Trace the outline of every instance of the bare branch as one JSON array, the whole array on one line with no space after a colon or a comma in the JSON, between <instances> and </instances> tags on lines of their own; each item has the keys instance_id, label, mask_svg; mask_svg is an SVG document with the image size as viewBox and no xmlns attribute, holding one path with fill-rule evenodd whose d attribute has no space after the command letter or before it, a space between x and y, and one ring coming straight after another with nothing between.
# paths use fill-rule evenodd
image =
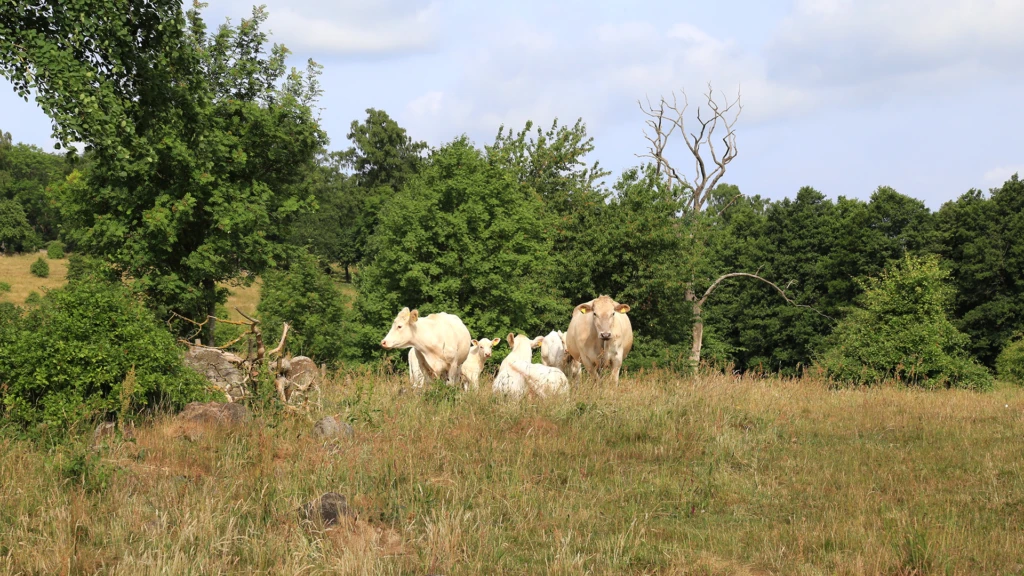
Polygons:
<instances>
[{"instance_id":1,"label":"bare branch","mask_svg":"<svg viewBox=\"0 0 1024 576\"><path fill-rule=\"evenodd\" d=\"M741 94L738 90L736 100L731 100L723 93L722 102L717 102L710 83L705 96L710 117L698 106L697 115L698 130L688 132L685 128L685 113L688 107L688 98L684 89L680 91L684 100L681 107L673 92L671 103L663 96L655 107L648 97L646 107L638 100L642 112L649 118L644 123L653 133L644 128L644 135L649 144L647 154L637 156L654 160L660 173L663 169L671 184L673 180L680 182L687 181L676 172L666 155L666 149L670 136L677 130L681 133L683 140L693 159L695 174L692 183L692 209L696 212L703 211L711 192L725 174L726 166L737 156L735 125L742 111ZM725 133L720 140L725 149L721 153L715 148L716 131L725 129Z\"/></svg>"},{"instance_id":2,"label":"bare branch","mask_svg":"<svg viewBox=\"0 0 1024 576\"><path fill-rule=\"evenodd\" d=\"M772 282L758 275L749 273L739 272L733 272L721 276L711 284L702 297L697 303L697 306L703 307L704 303L710 295L721 282L729 278L738 277L747 277L756 279L767 284L775 289L787 303L800 308L806 308L812 310L821 316L834 321L834 319L822 313L812 306L799 304L789 298L784 290ZM785 286L789 287L792 283L792 281Z\"/></svg>"},{"instance_id":3,"label":"bare branch","mask_svg":"<svg viewBox=\"0 0 1024 576\"><path fill-rule=\"evenodd\" d=\"M268 352L268 356L280 354L284 348L286 340L290 326L286 321L283 325L283 329L281 337L278 346L272 350Z\"/></svg>"},{"instance_id":4,"label":"bare branch","mask_svg":"<svg viewBox=\"0 0 1024 576\"><path fill-rule=\"evenodd\" d=\"M247 319L250 323L255 324L260 324L259 320L253 318L249 316L243 312L237 307L235 307L235 310L242 316Z\"/></svg>"}]
</instances>

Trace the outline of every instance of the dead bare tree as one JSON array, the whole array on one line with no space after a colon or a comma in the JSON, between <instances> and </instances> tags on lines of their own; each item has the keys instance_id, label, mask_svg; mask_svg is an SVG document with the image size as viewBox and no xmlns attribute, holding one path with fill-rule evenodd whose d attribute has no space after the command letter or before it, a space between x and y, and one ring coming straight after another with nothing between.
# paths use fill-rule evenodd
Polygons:
<instances>
[{"instance_id":1,"label":"dead bare tree","mask_svg":"<svg viewBox=\"0 0 1024 576\"><path fill-rule=\"evenodd\" d=\"M644 135L649 144L647 153L637 156L654 160L659 176L664 175L670 188L677 185L683 186L689 190L688 211L692 226L703 226L702 216L708 205L712 192L726 172L727 166L738 154L735 126L742 111L741 95L740 91L732 101L722 92L722 102L716 101L710 82L704 95L708 113L698 106L694 130L687 132L685 115L690 103L686 93L682 91L682 105L673 92L671 101L662 96L657 104L637 102L646 117ZM685 300L691 303L693 318L690 360L695 367L699 365L703 339L703 327L702 310L707 299L723 280L735 277L751 277L774 287L788 303L796 305L776 284L756 274L741 272L723 274L713 282L699 299L696 292L696 272L694 268L685 289ZM679 133L694 161L693 179L686 178L667 157L666 150L670 137ZM694 247L696 258L700 258L704 248L702 235L697 234ZM739 197L732 198L719 212L718 216ZM716 150L716 142L720 142L720 147Z\"/></svg>"}]
</instances>

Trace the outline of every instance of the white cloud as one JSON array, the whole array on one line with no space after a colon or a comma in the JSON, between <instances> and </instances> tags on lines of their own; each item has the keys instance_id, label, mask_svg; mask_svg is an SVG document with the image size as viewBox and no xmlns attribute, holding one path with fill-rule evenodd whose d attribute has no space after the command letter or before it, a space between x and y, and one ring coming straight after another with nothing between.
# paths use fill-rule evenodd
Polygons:
<instances>
[{"instance_id":1,"label":"white cloud","mask_svg":"<svg viewBox=\"0 0 1024 576\"><path fill-rule=\"evenodd\" d=\"M1003 185L1015 173L1024 178L1024 164L1020 165L1014 165L995 167L985 172L983 176L983 180L986 186L991 187L998 187Z\"/></svg>"},{"instance_id":2,"label":"white cloud","mask_svg":"<svg viewBox=\"0 0 1024 576\"><path fill-rule=\"evenodd\" d=\"M440 8L437 0L377 0L370 2L350 0L294 0L286 2L267 0L269 18L266 26L272 33L273 40L284 44L294 51L314 52L319 55L389 55L418 51L436 45L440 20ZM234 14L247 14L251 8L236 0Z\"/></svg>"},{"instance_id":3,"label":"white cloud","mask_svg":"<svg viewBox=\"0 0 1024 576\"><path fill-rule=\"evenodd\" d=\"M932 76L943 69L971 67L994 71L1021 71L1020 59L1024 57L1024 35L1020 34L1020 23L1024 21L1024 2L1016 0L797 0L792 14L783 20L766 51L771 77L813 86L847 86L911 76Z\"/></svg>"}]
</instances>

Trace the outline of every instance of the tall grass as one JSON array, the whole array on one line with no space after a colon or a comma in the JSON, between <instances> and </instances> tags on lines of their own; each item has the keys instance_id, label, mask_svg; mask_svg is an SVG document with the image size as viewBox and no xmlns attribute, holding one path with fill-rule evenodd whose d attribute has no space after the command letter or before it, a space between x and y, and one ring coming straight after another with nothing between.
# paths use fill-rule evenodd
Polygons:
<instances>
[{"instance_id":1,"label":"tall grass","mask_svg":"<svg viewBox=\"0 0 1024 576\"><path fill-rule=\"evenodd\" d=\"M166 416L136 428L134 441L111 441L95 452L87 449L88 435L69 445L49 448L0 436L0 573L212 573L499 574L1017 574L1024 566L1024 392L1008 388L985 394L957 391L926 392L894 388L830 391L823 382L714 376L685 381L663 371L633 375L616 387L586 381L566 399L509 403L488 393L401 392L405 378L341 371L326 386L321 409L314 414L266 413L237 429L183 427ZM301 519L299 506L330 490L346 494L357 518L328 528ZM332 413L353 421L356 432L352 439L317 440L310 433L314 419Z\"/></svg>"}]
</instances>

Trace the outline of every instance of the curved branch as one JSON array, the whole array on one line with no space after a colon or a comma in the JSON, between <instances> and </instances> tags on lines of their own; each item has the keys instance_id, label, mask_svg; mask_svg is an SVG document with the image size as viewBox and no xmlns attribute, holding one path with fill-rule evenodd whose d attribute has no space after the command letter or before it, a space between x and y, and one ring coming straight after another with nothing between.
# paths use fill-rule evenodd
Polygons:
<instances>
[{"instance_id":1,"label":"curved branch","mask_svg":"<svg viewBox=\"0 0 1024 576\"><path fill-rule=\"evenodd\" d=\"M701 299L697 302L697 306L702 307L707 299L717 286L723 281L729 278L738 277L748 277L756 279L767 284L775 289L787 303L800 308L806 308L812 310L821 316L833 321L834 323L835 319L821 312L812 306L799 304L789 298L784 290L772 282L758 275L744 272L734 272L720 276L705 292ZM787 288L792 282L791 280Z\"/></svg>"}]
</instances>

